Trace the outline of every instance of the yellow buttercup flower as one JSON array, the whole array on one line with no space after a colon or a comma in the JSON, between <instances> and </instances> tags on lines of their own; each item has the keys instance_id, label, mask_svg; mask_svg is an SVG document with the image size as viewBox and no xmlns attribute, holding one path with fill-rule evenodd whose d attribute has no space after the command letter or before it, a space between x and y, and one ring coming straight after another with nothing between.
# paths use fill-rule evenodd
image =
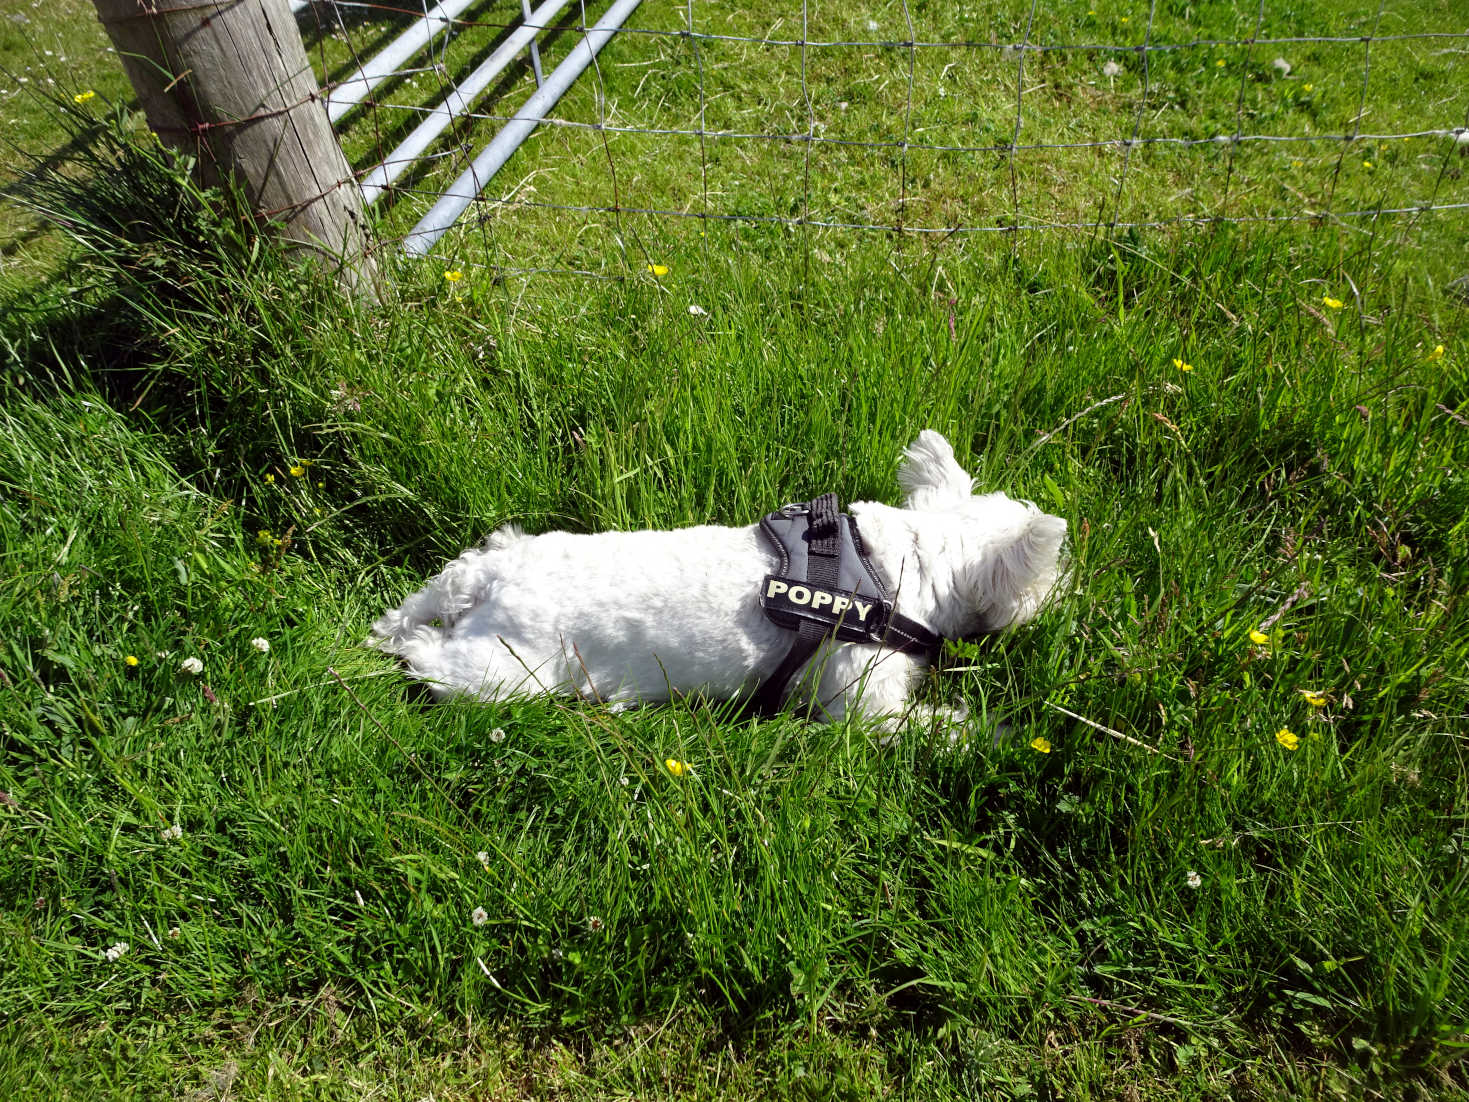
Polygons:
<instances>
[{"instance_id":1,"label":"yellow buttercup flower","mask_svg":"<svg viewBox=\"0 0 1469 1102\"><path fill-rule=\"evenodd\" d=\"M1371 160L1364 160L1362 163L1364 168L1371 169L1375 166Z\"/></svg>"},{"instance_id":2,"label":"yellow buttercup flower","mask_svg":"<svg viewBox=\"0 0 1469 1102\"><path fill-rule=\"evenodd\" d=\"M1223 67L1226 63L1224 59L1217 59L1215 63L1216 67Z\"/></svg>"},{"instance_id":3,"label":"yellow buttercup flower","mask_svg":"<svg viewBox=\"0 0 1469 1102\"><path fill-rule=\"evenodd\" d=\"M1445 354L1445 349L1443 345L1439 343L1426 357L1426 362L1433 363L1442 359Z\"/></svg>"},{"instance_id":4,"label":"yellow buttercup flower","mask_svg":"<svg viewBox=\"0 0 1469 1102\"><path fill-rule=\"evenodd\" d=\"M1314 90L1314 85L1308 82L1303 85L1303 90L1308 93Z\"/></svg>"},{"instance_id":5,"label":"yellow buttercup flower","mask_svg":"<svg viewBox=\"0 0 1469 1102\"><path fill-rule=\"evenodd\" d=\"M656 277L661 277L668 274L669 270L668 266L656 263L649 263L646 270Z\"/></svg>"},{"instance_id":6,"label":"yellow buttercup flower","mask_svg":"<svg viewBox=\"0 0 1469 1102\"><path fill-rule=\"evenodd\" d=\"M289 475L296 478L302 477L305 473L306 468L303 465L297 464L289 467Z\"/></svg>"},{"instance_id":7,"label":"yellow buttercup flower","mask_svg":"<svg viewBox=\"0 0 1469 1102\"><path fill-rule=\"evenodd\" d=\"M1311 690L1300 690L1307 704L1314 708L1320 708L1325 706L1327 702L1326 697L1321 693Z\"/></svg>"},{"instance_id":8,"label":"yellow buttercup flower","mask_svg":"<svg viewBox=\"0 0 1469 1102\"><path fill-rule=\"evenodd\" d=\"M73 98L74 103L79 105L84 104L96 97L96 92L92 90L87 90L77 94Z\"/></svg>"},{"instance_id":9,"label":"yellow buttercup flower","mask_svg":"<svg viewBox=\"0 0 1469 1102\"><path fill-rule=\"evenodd\" d=\"M136 656L129 654L124 657L124 663L129 667L135 667L139 665L139 660Z\"/></svg>"},{"instance_id":10,"label":"yellow buttercup flower","mask_svg":"<svg viewBox=\"0 0 1469 1102\"><path fill-rule=\"evenodd\" d=\"M1287 728L1283 728L1276 732L1275 737L1276 741L1286 750L1293 751L1297 749L1299 745L1299 738Z\"/></svg>"},{"instance_id":11,"label":"yellow buttercup flower","mask_svg":"<svg viewBox=\"0 0 1469 1102\"><path fill-rule=\"evenodd\" d=\"M1041 753L1050 753L1052 749L1052 744L1045 738L1039 736L1030 741L1031 748Z\"/></svg>"},{"instance_id":12,"label":"yellow buttercup flower","mask_svg":"<svg viewBox=\"0 0 1469 1102\"><path fill-rule=\"evenodd\" d=\"M692 767L686 762L673 758L665 759L665 766L671 774L677 777L681 777L692 773Z\"/></svg>"},{"instance_id":13,"label":"yellow buttercup flower","mask_svg":"<svg viewBox=\"0 0 1469 1102\"><path fill-rule=\"evenodd\" d=\"M1192 365L1184 361L1180 358L1173 358L1172 362L1176 369L1182 372L1188 372L1193 370Z\"/></svg>"},{"instance_id":14,"label":"yellow buttercup flower","mask_svg":"<svg viewBox=\"0 0 1469 1102\"><path fill-rule=\"evenodd\" d=\"M444 279L451 283L455 283L459 281L463 278L463 272L456 269L454 270L448 270L444 272Z\"/></svg>"},{"instance_id":15,"label":"yellow buttercup flower","mask_svg":"<svg viewBox=\"0 0 1469 1102\"><path fill-rule=\"evenodd\" d=\"M1329 295L1325 295L1322 300L1324 305L1330 309L1337 310L1343 308L1344 302Z\"/></svg>"},{"instance_id":16,"label":"yellow buttercup flower","mask_svg":"<svg viewBox=\"0 0 1469 1102\"><path fill-rule=\"evenodd\" d=\"M268 473L264 476L264 480L267 485L275 483L276 479L274 473Z\"/></svg>"},{"instance_id":17,"label":"yellow buttercup flower","mask_svg":"<svg viewBox=\"0 0 1469 1102\"><path fill-rule=\"evenodd\" d=\"M1270 637L1257 629L1252 629L1249 633L1249 638L1252 643L1262 646L1267 645L1270 641Z\"/></svg>"}]
</instances>

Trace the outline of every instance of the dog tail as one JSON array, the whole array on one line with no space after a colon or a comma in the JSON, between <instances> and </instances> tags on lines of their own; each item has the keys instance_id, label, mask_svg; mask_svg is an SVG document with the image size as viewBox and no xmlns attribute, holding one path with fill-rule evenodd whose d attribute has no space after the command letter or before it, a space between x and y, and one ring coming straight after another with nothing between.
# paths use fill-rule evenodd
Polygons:
<instances>
[{"instance_id":1,"label":"dog tail","mask_svg":"<svg viewBox=\"0 0 1469 1102\"><path fill-rule=\"evenodd\" d=\"M1062 551L1068 524L1063 518L1048 514L1026 502L1026 514L1012 540L997 551L977 589L984 603L981 611L987 630L997 630L1021 624L1033 618L1056 590L1067 569Z\"/></svg>"},{"instance_id":2,"label":"dog tail","mask_svg":"<svg viewBox=\"0 0 1469 1102\"><path fill-rule=\"evenodd\" d=\"M402 655L407 644L450 628L461 614L482 599L492 576L486 560L496 553L530 537L517 525L509 524L491 533L482 547L465 551L419 591L406 599L398 608L387 611L372 624L368 645L388 653Z\"/></svg>"},{"instance_id":3,"label":"dog tail","mask_svg":"<svg viewBox=\"0 0 1469 1102\"><path fill-rule=\"evenodd\" d=\"M482 549L486 551L492 551L501 550L525 539L530 538L519 524L509 523L492 532L486 539Z\"/></svg>"}]
</instances>

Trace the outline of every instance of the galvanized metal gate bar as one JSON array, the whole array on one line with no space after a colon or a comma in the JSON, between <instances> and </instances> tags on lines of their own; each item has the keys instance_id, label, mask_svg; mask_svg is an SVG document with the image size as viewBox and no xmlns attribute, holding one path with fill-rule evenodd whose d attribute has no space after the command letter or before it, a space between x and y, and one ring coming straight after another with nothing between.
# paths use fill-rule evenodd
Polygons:
<instances>
[{"instance_id":1,"label":"galvanized metal gate bar","mask_svg":"<svg viewBox=\"0 0 1469 1102\"><path fill-rule=\"evenodd\" d=\"M373 203L386 188L422 156L431 144L457 118L470 112L474 101L526 47L544 27L551 25L569 0L546 0L532 15L532 21L521 25L479 66L453 89L387 157L363 179L361 185L365 202Z\"/></svg>"},{"instance_id":2,"label":"galvanized metal gate bar","mask_svg":"<svg viewBox=\"0 0 1469 1102\"><path fill-rule=\"evenodd\" d=\"M404 252L414 256L424 256L463 213L514 152L533 131L638 6L642 0L617 0L593 28L588 29L571 53L546 79L542 85L406 237L403 244Z\"/></svg>"},{"instance_id":3,"label":"galvanized metal gate bar","mask_svg":"<svg viewBox=\"0 0 1469 1102\"><path fill-rule=\"evenodd\" d=\"M436 37L452 25L453 19L477 0L444 0L423 14L416 22L329 92L326 99L329 119L335 124L360 103L379 85L401 70L404 64L427 46Z\"/></svg>"},{"instance_id":4,"label":"galvanized metal gate bar","mask_svg":"<svg viewBox=\"0 0 1469 1102\"><path fill-rule=\"evenodd\" d=\"M532 12L530 0L521 0L523 20L479 66L427 113L417 127L360 182L364 202L371 204L420 158L456 119L470 115L474 102L522 52L528 50L538 88L405 238L403 250L411 255L425 255L475 199L514 152L535 129L642 1L615 0L595 26L586 29L568 57L547 77L542 72L536 36L553 24L570 0L546 0ZM404 64L423 50L476 0L440 0L402 33L325 96L329 120L338 124L380 85L402 71ZM310 6L312 0L290 0L291 12L298 13Z\"/></svg>"}]
</instances>

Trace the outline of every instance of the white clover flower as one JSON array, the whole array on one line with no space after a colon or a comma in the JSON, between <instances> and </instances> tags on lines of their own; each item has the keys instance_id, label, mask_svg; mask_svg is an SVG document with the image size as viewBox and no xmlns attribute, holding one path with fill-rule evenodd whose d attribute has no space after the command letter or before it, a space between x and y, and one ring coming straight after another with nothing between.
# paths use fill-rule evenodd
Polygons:
<instances>
[{"instance_id":1,"label":"white clover flower","mask_svg":"<svg viewBox=\"0 0 1469 1102\"><path fill-rule=\"evenodd\" d=\"M1271 63L1273 68L1279 72L1282 77L1287 77L1290 73L1292 68L1289 62L1281 57L1277 57Z\"/></svg>"},{"instance_id":2,"label":"white clover flower","mask_svg":"<svg viewBox=\"0 0 1469 1102\"><path fill-rule=\"evenodd\" d=\"M115 943L105 951L105 955L108 962L115 962L129 951L130 947L128 943L124 942Z\"/></svg>"},{"instance_id":3,"label":"white clover flower","mask_svg":"<svg viewBox=\"0 0 1469 1102\"><path fill-rule=\"evenodd\" d=\"M181 826L176 823L160 831L160 838L166 842L180 839L183 832Z\"/></svg>"},{"instance_id":4,"label":"white clover flower","mask_svg":"<svg viewBox=\"0 0 1469 1102\"><path fill-rule=\"evenodd\" d=\"M1114 60L1109 59L1102 67L1102 73L1105 77L1112 78L1121 75L1124 71L1123 66Z\"/></svg>"},{"instance_id":5,"label":"white clover flower","mask_svg":"<svg viewBox=\"0 0 1469 1102\"><path fill-rule=\"evenodd\" d=\"M191 675L196 676L202 673L204 667L202 662L198 657L191 656L184 659L180 664L179 668L181 672Z\"/></svg>"},{"instance_id":6,"label":"white clover flower","mask_svg":"<svg viewBox=\"0 0 1469 1102\"><path fill-rule=\"evenodd\" d=\"M688 313L692 316L707 316L707 310L698 304L690 304L688 307Z\"/></svg>"},{"instance_id":7,"label":"white clover flower","mask_svg":"<svg viewBox=\"0 0 1469 1102\"><path fill-rule=\"evenodd\" d=\"M471 920L475 926L482 926L488 922L489 916L486 910L482 906L478 906L471 912Z\"/></svg>"},{"instance_id":8,"label":"white clover flower","mask_svg":"<svg viewBox=\"0 0 1469 1102\"><path fill-rule=\"evenodd\" d=\"M262 654L270 652L270 643L265 637L255 637L250 642L252 647Z\"/></svg>"},{"instance_id":9,"label":"white clover flower","mask_svg":"<svg viewBox=\"0 0 1469 1102\"><path fill-rule=\"evenodd\" d=\"M506 737L506 733L503 728L497 727L489 733L489 738L492 743L498 744L503 742Z\"/></svg>"},{"instance_id":10,"label":"white clover flower","mask_svg":"<svg viewBox=\"0 0 1469 1102\"><path fill-rule=\"evenodd\" d=\"M486 851L479 851L476 855L477 859L481 865L488 869L489 865L489 853Z\"/></svg>"},{"instance_id":11,"label":"white clover flower","mask_svg":"<svg viewBox=\"0 0 1469 1102\"><path fill-rule=\"evenodd\" d=\"M1186 876L1186 883L1189 888L1194 889L1200 888L1202 884L1202 878L1198 872L1194 870L1189 870Z\"/></svg>"},{"instance_id":12,"label":"white clover flower","mask_svg":"<svg viewBox=\"0 0 1469 1102\"><path fill-rule=\"evenodd\" d=\"M870 31L878 31L879 25L877 21L873 19L867 19L867 29Z\"/></svg>"}]
</instances>

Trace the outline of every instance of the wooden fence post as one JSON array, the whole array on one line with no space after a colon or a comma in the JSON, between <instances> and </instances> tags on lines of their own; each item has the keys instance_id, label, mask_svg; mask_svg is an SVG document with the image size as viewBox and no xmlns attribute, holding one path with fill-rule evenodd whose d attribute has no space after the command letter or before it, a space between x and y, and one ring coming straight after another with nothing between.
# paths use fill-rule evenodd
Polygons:
<instances>
[{"instance_id":1,"label":"wooden fence post","mask_svg":"<svg viewBox=\"0 0 1469 1102\"><path fill-rule=\"evenodd\" d=\"M206 184L233 178L244 191L258 219L298 249L331 266L344 286L359 296L374 297L374 266L368 252L360 191L335 136L287 0L93 0L98 16L114 45L153 130L166 143L195 155Z\"/></svg>"}]
</instances>

